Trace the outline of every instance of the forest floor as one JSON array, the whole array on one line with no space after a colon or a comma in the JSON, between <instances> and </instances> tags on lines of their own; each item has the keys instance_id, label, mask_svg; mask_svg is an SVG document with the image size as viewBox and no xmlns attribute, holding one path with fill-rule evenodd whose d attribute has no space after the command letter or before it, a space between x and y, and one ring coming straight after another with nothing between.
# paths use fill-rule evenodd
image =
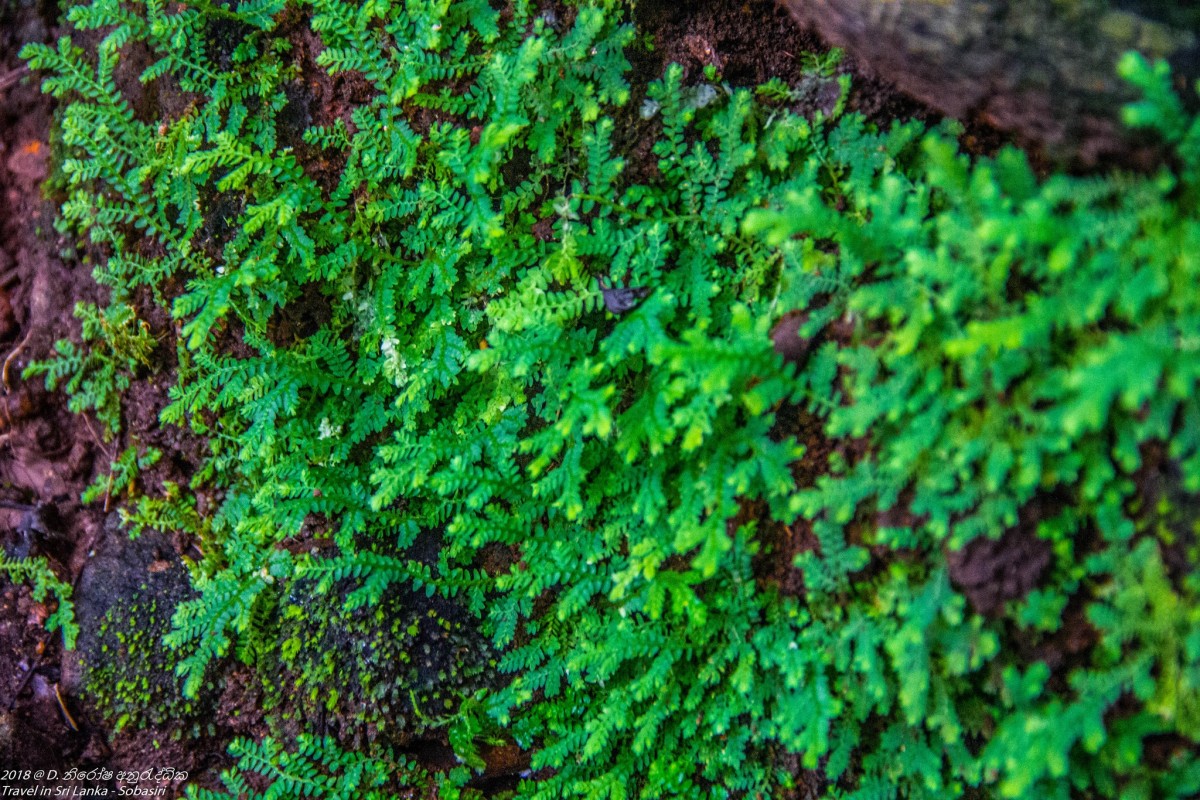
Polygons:
<instances>
[{"instance_id":1,"label":"forest floor","mask_svg":"<svg viewBox=\"0 0 1200 800\"><path fill-rule=\"evenodd\" d=\"M43 555L58 575L75 587L76 612L86 637L113 602L150 581L166 592L185 581L181 559L192 545L180 537L156 535L129 542L116 523L117 496L82 505L80 495L94 480L104 481L121 442L105 440L100 423L69 411L63 395L45 391L41 378L22 380L22 370L33 361L49 358L58 339L79 337L79 323L71 313L77 301L102 303L106 290L93 282L85 248L56 232L54 221L61 198L53 195L53 100L40 93L37 78L26 73L17 54L25 43L54 41L60 34L57 2L30 0L0 0L0 455L0 544L8 555ZM5 582L0 588L0 767L35 770L172 768L189 772L191 783L214 786L217 773L230 763L225 751L232 737L262 733L258 697L247 676L231 665L209 729L196 738L171 727L113 732L83 692L80 657L63 649L60 636L43 628L49 609L32 598L29 587ZM801 56L826 50L823 44L768 0L709 0L695 3L639 2L638 26L652 46L630 53L640 86L660 75L666 64L677 61L694 81L711 64L733 86L755 85L775 76L793 84L803 78ZM174 379L175 323L148 303L146 319L159 343L155 376L135 382L124 399L122 428L165 455L142 479L145 485L173 479L185 484L203 449L179 430L160 428L157 414ZM902 118L935 121L937 117L845 58L837 70L853 75L849 107L882 124ZM339 116L365 87L313 74L313 93L300 104L312 120ZM630 170L652 174L655 168L648 137L637 136L637 97L628 106ZM1005 138L984 126L968 126L962 142L971 153L992 153ZM445 768L453 757L443 741L414 742L411 753L431 768ZM497 751L481 784L501 789L519 757ZM767 574L788 589L791 554L800 544L780 542ZM292 25L298 52L312 51L305 24ZM173 98L157 95L144 100L165 109ZM814 435L798 419L792 423L801 439ZM807 441L815 461L827 443ZM817 107L827 100L819 90L812 97ZM182 789L176 780L167 797Z\"/></svg>"}]
</instances>

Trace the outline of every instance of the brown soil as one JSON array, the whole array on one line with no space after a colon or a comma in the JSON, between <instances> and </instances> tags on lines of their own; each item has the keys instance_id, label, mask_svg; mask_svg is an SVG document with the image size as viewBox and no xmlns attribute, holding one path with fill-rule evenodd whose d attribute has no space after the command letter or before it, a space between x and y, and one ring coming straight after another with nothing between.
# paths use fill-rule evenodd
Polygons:
<instances>
[{"instance_id":1,"label":"brown soil","mask_svg":"<svg viewBox=\"0 0 1200 800\"><path fill-rule=\"evenodd\" d=\"M160 427L157 417L173 379L172 321L145 302L145 317L159 341L157 378L137 380L123 403L123 435L110 442L98 421L70 413L61 394L46 392L39 377L23 381L21 372L32 362L50 357L57 339L79 337L79 324L72 314L76 302L102 302L104 295L76 248L79 243L54 231L58 201L44 193L42 182L53 176L51 126L54 105L16 57L24 43L53 41L55 5L39 6L29 0L10 0L0 4L0 209L0 541L7 556L42 556L75 590L76 617L87 631L121 592L161 572L163 562L179 570L179 543L168 541L148 556L145 548L132 546L105 513L115 497L84 506L79 496L94 479L107 475L109 462L132 440L163 450L164 458L142 480L147 486L161 486L164 479L186 482L204 447L178 429ZM206 785L227 763L228 734L199 748L171 740L169 730L132 732L115 737L85 697L79 653L64 651L60 636L43 629L50 603L34 603L28 587L4 582L0 592L0 765L14 769L101 769L116 770L167 767L189 771ZM118 788L113 778L75 782L78 786ZM73 785L58 779L53 786Z\"/></svg>"},{"instance_id":2,"label":"brown soil","mask_svg":"<svg viewBox=\"0 0 1200 800\"><path fill-rule=\"evenodd\" d=\"M38 187L49 171L51 103L32 80L5 78L21 67L15 55L24 42L46 40L50 31L36 8L4 5L0 14L0 79L8 87L0 90L0 357L4 361L2 391L9 412L0 424L0 496L7 502L0 514L0 541L9 555L44 555L60 576L73 582L101 528L99 510L81 508L78 499L88 479L99 443L82 418L69 414L60 398L20 379L20 372L32 359L48 355L55 340L78 330L71 311L76 299L92 299L99 293L85 270L63 263L59 252L69 245L52 230L57 206L43 197ZM42 625L47 609L31 601L28 588L5 583L0 604L0 763L19 768L53 768L83 763L104 739L91 727L76 697L63 693L60 636L47 634Z\"/></svg>"}]
</instances>

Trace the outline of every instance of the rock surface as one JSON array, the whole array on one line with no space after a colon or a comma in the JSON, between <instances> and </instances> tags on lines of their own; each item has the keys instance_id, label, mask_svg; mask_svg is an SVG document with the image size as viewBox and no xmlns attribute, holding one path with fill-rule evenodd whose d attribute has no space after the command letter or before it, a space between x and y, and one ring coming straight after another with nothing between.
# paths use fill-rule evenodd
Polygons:
<instances>
[{"instance_id":1,"label":"rock surface","mask_svg":"<svg viewBox=\"0 0 1200 800\"><path fill-rule=\"evenodd\" d=\"M1125 51L1138 50L1150 59L1167 59L1187 93L1200 73L1200 8L1193 4L1138 0L782 0L799 20L917 99L954 118L986 122L1017 135L1024 144L1043 148L1050 159L1087 168L1112 157L1137 166L1152 163L1156 154L1151 142L1123 129L1120 108L1136 96L1114 73L1117 61Z\"/></svg>"}]
</instances>

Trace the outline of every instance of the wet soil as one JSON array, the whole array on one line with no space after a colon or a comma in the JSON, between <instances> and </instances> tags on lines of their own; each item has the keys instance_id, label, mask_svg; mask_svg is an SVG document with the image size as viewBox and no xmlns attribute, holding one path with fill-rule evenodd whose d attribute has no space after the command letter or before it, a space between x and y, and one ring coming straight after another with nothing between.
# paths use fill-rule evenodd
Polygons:
<instances>
[{"instance_id":1,"label":"wet soil","mask_svg":"<svg viewBox=\"0 0 1200 800\"><path fill-rule=\"evenodd\" d=\"M114 522L112 496L84 506L79 498L90 483L107 476L109 463L133 439L163 451L165 457L141 480L159 488L164 480L187 481L204 445L158 423L173 368L172 322L162 312L145 316L160 344L155 357L161 372L138 379L123 402L123 435L111 438L97 420L70 412L62 395L46 391L41 378L23 379L22 373L32 362L50 357L57 339L79 339L79 323L72 313L77 302L103 303L106 292L94 282L84 256L103 257L54 229L59 199L54 194L52 123L54 106L16 55L25 43L53 41L57 7L24 0L0 2L0 518L0 545L8 557L40 556L63 581L73 586L76 617L84 629L76 651L65 651L60 634L47 632L43 625L55 601L34 602L29 587L2 580L0 587L0 766L20 770L108 770L112 777L52 783L54 787L117 787L117 771L166 767L190 771L200 785L214 785L213 778L227 764L227 735L198 747L171 739L172 730L151 730L115 735L85 696L80 653L108 606L169 567L181 575L180 542L153 536L133 544Z\"/></svg>"},{"instance_id":2,"label":"wet soil","mask_svg":"<svg viewBox=\"0 0 1200 800\"><path fill-rule=\"evenodd\" d=\"M0 118L0 359L3 363L0 391L6 413L0 421L0 496L6 503L0 511L0 542L9 556L43 555L60 578L72 583L101 529L99 511L80 507L79 499L100 443L82 418L69 414L61 398L20 377L30 360L48 355L55 340L78 331L71 310L76 299L93 299L99 294L86 271L63 261L59 252L69 245L52 229L57 205L43 197L39 186L49 172L51 103L21 71L16 54L23 42L47 40L50 29L37 6L5 3L0 9ZM61 640L43 629L47 606L33 601L28 587L5 582L0 592L0 763L16 768L54 768L77 763L95 749L95 736L75 697L62 691Z\"/></svg>"}]
</instances>

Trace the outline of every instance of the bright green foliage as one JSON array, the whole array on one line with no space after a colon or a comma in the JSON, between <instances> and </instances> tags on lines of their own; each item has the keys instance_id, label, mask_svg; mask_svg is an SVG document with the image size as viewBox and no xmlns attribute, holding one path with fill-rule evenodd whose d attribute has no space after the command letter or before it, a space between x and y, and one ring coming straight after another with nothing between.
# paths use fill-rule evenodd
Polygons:
<instances>
[{"instance_id":1,"label":"bright green foliage","mask_svg":"<svg viewBox=\"0 0 1200 800\"><path fill-rule=\"evenodd\" d=\"M1161 773L1146 769L1141 751L1148 736L1200 742L1194 712L1200 687L1199 641L1194 513L1182 528L1158 523L1175 500L1200 490L1197 332L1200 325L1196 160L1200 121L1181 122L1178 101L1163 87L1166 75L1132 59L1122 69L1148 93L1135 118L1158 127L1184 160L1180 171L1142 178L1036 180L1022 155L1010 150L973 166L941 135L924 139L919 173L905 172L886 140L855 133L841 145L854 157L828 171L834 179L795 189L783 198L778 211L757 211L745 222L797 263L853 289L831 296L832 315L852 321L857 333L848 347L825 346L805 369L805 393L832 437L869 437L869 452L792 497L791 506L812 521L825 556L803 558L810 609L837 598L866 564L866 551L843 563L827 555L847 549L849 525L863 517L902 509L918 521L910 529L878 529L866 543L908 553L873 590L876 596L924 597L946 578L912 564L941 559L941 550L1020 526L1022 509L1042 507L1036 533L1053 552L1052 579L1011 616L1027 637L1056 630L1069 599L1084 604L1099 643L1086 664L1058 675L1071 689L1066 695L1048 689L1049 670L996 655L995 633L971 636L959 602L944 598L937 615L921 612L910 640L903 629L879 642L878 656L855 655L860 664L887 653L899 679L896 699L876 706L876 713L892 707L948 753L967 782L995 781L999 796L1191 796L1200 786L1196 763L1180 750ZM1147 454L1162 445L1169 496L1154 510L1144 488L1157 465ZM868 697L875 679L856 668L839 677L838 696ZM995 694L990 719L970 721L966 716L966 692ZM900 761L887 778L931 783L925 765ZM979 760L953 749L973 729L988 736ZM842 604L834 616L861 627L877 610ZM1169 580L1162 561L1168 547L1193 567ZM1135 699L1133 710L1115 715L1119 701ZM991 660L992 678L980 672L980 655ZM894 611L908 616L918 609L905 600ZM821 257L832 244L837 260Z\"/></svg>"},{"instance_id":2,"label":"bright green foliage","mask_svg":"<svg viewBox=\"0 0 1200 800\"><path fill-rule=\"evenodd\" d=\"M626 176L617 111L631 96L624 50L634 39L621 2L576 2L570 25L519 0L501 13L485 2L313 0L304 7L323 44L320 66L364 78L374 98L299 135L284 112L305 78L264 3L219 9L98 1L68 14L81 28L110 26L94 67L69 45L29 50L52 90L80 98L66 112L73 192L64 216L115 253L97 276L117 288L151 284L181 324L178 383L162 418L208 436L212 459L197 481L213 481L224 502L205 517L182 491L127 512L138 524L176 526L198 537L204 555L168 635L188 697L201 690L209 663L231 653L259 665L270 608L282 614L282 665L301 692L299 715L355 695L383 701L374 712L443 721L417 701L422 678L385 683L342 643L374 644L400 661L424 590L473 611L500 651L500 679L465 686L449 733L465 764L481 767L476 740L501 730L529 749L540 779L522 782L521 797L746 797L784 792L789 751L837 798L1188 796L1195 793L1200 653L1193 496L1200 488L1197 404L1200 125L1183 113L1160 72L1131 61L1124 70L1148 97L1130 119L1159 127L1174 146L1180 166L1149 178L1036 178L1019 152L971 163L946 136L910 124L879 132L838 103L830 114L805 119L788 108L830 79L830 62L816 58L804 86L685 86L677 66L646 88L658 174L643 185ZM348 791L370 760L305 739L294 757L274 745L236 745L244 767L275 777L278 795ZM1047 565L978 614L957 551L989 538L1047 548ZM182 116L140 123L112 84L113 62L132 38L160 57L144 79L170 73L197 99ZM784 598L760 573L767 549L789 525L817 542L797 558L804 593ZM797 486L802 447L786 431L799 414L817 421L834 452ZM777 320L802 309L812 352L800 365L783 364L769 337ZM1076 661L1042 662L1073 608L1095 633ZM279 591L314 583L345 601L326 611ZM315 152L342 170L334 179L301 158ZM1169 743L1157 762L1144 758L1148 740ZM308 329L287 320L321 308ZM137 248L130 226L160 245ZM1138 470L1163 476L1154 493ZM232 794L256 795L231 775ZM631 287L625 305L608 285Z\"/></svg>"},{"instance_id":3,"label":"bright green foliage","mask_svg":"<svg viewBox=\"0 0 1200 800\"><path fill-rule=\"evenodd\" d=\"M47 630L58 630L62 632L64 646L69 650L74 649L79 630L74 615L74 607L71 599L72 587L57 576L51 568L45 558L13 558L0 551L0 574L4 574L12 582L27 582L31 585L33 601L42 603L52 594L57 603L57 607L47 618L45 623Z\"/></svg>"},{"instance_id":4,"label":"bright green foliage","mask_svg":"<svg viewBox=\"0 0 1200 800\"><path fill-rule=\"evenodd\" d=\"M139 471L158 462L162 455L161 451L154 448L147 448L145 452L140 454L137 445L130 445L111 463L108 474L99 474L96 479L82 494L82 501L87 504L103 498L107 499L127 491L132 497L133 487Z\"/></svg>"},{"instance_id":5,"label":"bright green foliage","mask_svg":"<svg viewBox=\"0 0 1200 800\"><path fill-rule=\"evenodd\" d=\"M163 482L163 497L137 496L132 506L125 506L120 509L120 515L123 526L127 526L130 536L136 537L148 529L185 532L202 540L206 538L208 533L207 520L197 512L195 496L184 496L179 485L173 482ZM151 456L159 451L151 449L146 456Z\"/></svg>"},{"instance_id":6,"label":"bright green foliage","mask_svg":"<svg viewBox=\"0 0 1200 800\"><path fill-rule=\"evenodd\" d=\"M69 409L74 412L94 411L96 418L105 425L106 435L110 436L121 429L121 395L130 385L131 379L138 370L149 366L155 343L144 322L137 320L133 308L121 303L114 303L102 311L92 304L80 303L75 307L75 316L81 320L84 348L65 340L58 343L56 357L46 361L32 363L24 370L23 377L45 375L47 389L61 388L70 396Z\"/></svg>"},{"instance_id":7,"label":"bright green foliage","mask_svg":"<svg viewBox=\"0 0 1200 800\"><path fill-rule=\"evenodd\" d=\"M417 767L403 758L391 757L368 757L341 751L332 739L300 735L293 749L286 749L273 739L266 739L260 743L241 741L231 747L231 753L237 760L237 767L222 774L227 793L218 792L190 787L187 796L193 800L288 800L302 797L317 800L387 800L415 796L426 779ZM254 788L262 785L265 778L266 788L259 790Z\"/></svg>"}]
</instances>

